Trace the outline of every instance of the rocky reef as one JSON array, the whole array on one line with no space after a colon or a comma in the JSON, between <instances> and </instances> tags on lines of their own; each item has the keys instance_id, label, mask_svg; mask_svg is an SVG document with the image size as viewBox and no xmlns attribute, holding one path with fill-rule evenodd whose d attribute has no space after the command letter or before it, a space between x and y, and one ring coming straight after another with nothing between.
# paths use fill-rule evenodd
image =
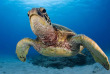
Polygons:
<instances>
[{"instance_id":1,"label":"rocky reef","mask_svg":"<svg viewBox=\"0 0 110 74\"><path fill-rule=\"evenodd\" d=\"M43 67L47 67L45 68L50 67L60 69L62 69L66 67L70 67L79 66L88 65L96 63L95 62L92 56L88 50L84 49L82 52L84 55L79 54L75 56L71 57L50 57L39 55L35 55L31 56L33 55L28 56L29 62L29 63L33 63L31 64L39 66Z\"/></svg>"}]
</instances>

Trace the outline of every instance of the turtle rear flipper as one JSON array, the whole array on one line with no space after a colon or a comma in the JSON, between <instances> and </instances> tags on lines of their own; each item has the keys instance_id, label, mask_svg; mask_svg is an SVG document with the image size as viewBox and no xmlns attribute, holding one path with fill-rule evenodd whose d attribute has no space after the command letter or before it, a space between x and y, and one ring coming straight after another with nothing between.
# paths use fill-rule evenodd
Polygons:
<instances>
[{"instance_id":1,"label":"turtle rear flipper","mask_svg":"<svg viewBox=\"0 0 110 74\"><path fill-rule=\"evenodd\" d=\"M27 61L26 60L26 56L28 53L30 46L34 46L35 42L35 40L29 38L25 38L21 40L20 40L17 45L16 48L16 53L20 61L21 60L23 62Z\"/></svg>"},{"instance_id":2,"label":"turtle rear flipper","mask_svg":"<svg viewBox=\"0 0 110 74\"><path fill-rule=\"evenodd\" d=\"M108 59L108 58L104 52L102 50L97 44L97 43L88 37L84 35L76 35L78 36L74 36L72 39L72 41L73 41L82 45L89 50L93 57L95 61L100 63L102 66L108 70L110 69L110 65Z\"/></svg>"}]
</instances>

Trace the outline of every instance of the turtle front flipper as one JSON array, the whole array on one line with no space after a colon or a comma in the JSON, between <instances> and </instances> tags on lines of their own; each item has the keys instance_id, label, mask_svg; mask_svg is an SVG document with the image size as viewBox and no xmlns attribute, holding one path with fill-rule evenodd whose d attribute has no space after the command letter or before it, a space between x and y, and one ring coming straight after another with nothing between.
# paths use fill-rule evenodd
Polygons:
<instances>
[{"instance_id":1,"label":"turtle front flipper","mask_svg":"<svg viewBox=\"0 0 110 74\"><path fill-rule=\"evenodd\" d=\"M26 60L26 56L28 53L30 46L35 46L35 45L37 41L34 40L29 38L25 38L21 40L17 43L16 49L16 53L20 61L21 60L23 62L27 61Z\"/></svg>"},{"instance_id":2,"label":"turtle front flipper","mask_svg":"<svg viewBox=\"0 0 110 74\"><path fill-rule=\"evenodd\" d=\"M89 50L93 57L95 61L100 63L102 66L108 70L110 69L110 65L108 59L108 58L104 52L102 50L97 44L97 43L88 37L84 35L76 35L78 36L74 36L71 41L73 41L82 45Z\"/></svg>"}]
</instances>

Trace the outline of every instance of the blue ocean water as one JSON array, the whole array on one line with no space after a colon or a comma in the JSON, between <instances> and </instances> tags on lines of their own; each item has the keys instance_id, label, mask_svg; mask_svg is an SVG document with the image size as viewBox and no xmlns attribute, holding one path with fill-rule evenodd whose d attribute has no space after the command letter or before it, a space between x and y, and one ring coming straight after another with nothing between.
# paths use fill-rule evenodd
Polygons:
<instances>
[{"instance_id":1,"label":"blue ocean water","mask_svg":"<svg viewBox=\"0 0 110 74\"><path fill-rule=\"evenodd\" d=\"M26 37L27 37L35 39L36 37L33 33L30 27L29 19L27 15L27 12L33 8L44 7L46 10L50 18L52 23L54 23L62 25L67 27L79 34L84 34L88 36L98 43L99 46L107 53L108 50L110 50L110 1L108 0L0 0L0 55L11 55L16 56L15 52L16 48L16 45L18 41ZM35 54L39 54L32 48L30 48L29 53Z\"/></svg>"}]
</instances>

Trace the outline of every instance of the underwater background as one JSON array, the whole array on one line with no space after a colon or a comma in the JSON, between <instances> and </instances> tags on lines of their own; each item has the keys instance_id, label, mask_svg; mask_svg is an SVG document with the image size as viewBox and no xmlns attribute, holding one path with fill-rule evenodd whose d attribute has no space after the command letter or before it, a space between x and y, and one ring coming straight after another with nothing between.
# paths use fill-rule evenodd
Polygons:
<instances>
[{"instance_id":1,"label":"underwater background","mask_svg":"<svg viewBox=\"0 0 110 74\"><path fill-rule=\"evenodd\" d=\"M32 31L30 27L29 19L27 15L27 12L33 8L35 8L44 7L46 10L50 18L52 23L54 23L62 25L67 27L74 31L78 34L84 34L91 38L101 47L103 51L107 54L108 58L110 58L110 0L0 0L0 74L39 74L43 73L45 74L45 70L47 73L54 74L76 74L80 74L79 72L77 73L76 72L76 71L80 71L81 68L82 70L81 72L85 72L87 69L88 68L93 66L83 66L82 68L78 67L74 69L74 67L70 68L56 69L43 67L43 69L40 65L40 69L37 64L37 66L31 65L31 62L21 63L23 62L19 61L15 53L16 47L17 42L22 39L27 37L35 39L36 37ZM36 52L33 47L31 47L28 55L30 57L34 55L35 56L39 55L40 54ZM97 70L100 72L94 72L98 74L104 74L102 73L109 74L110 72L110 71L103 70L98 68ZM92 74L93 71L92 70L85 73L86 74ZM23 67L22 68L21 64L24 65L25 65L25 70L23 65ZM30 72L31 67L32 69L38 69L36 70L31 70ZM27 67L27 65L30 66L30 67ZM41 55L40 57L43 59ZM7 64L10 63L12 64Z\"/></svg>"}]
</instances>

